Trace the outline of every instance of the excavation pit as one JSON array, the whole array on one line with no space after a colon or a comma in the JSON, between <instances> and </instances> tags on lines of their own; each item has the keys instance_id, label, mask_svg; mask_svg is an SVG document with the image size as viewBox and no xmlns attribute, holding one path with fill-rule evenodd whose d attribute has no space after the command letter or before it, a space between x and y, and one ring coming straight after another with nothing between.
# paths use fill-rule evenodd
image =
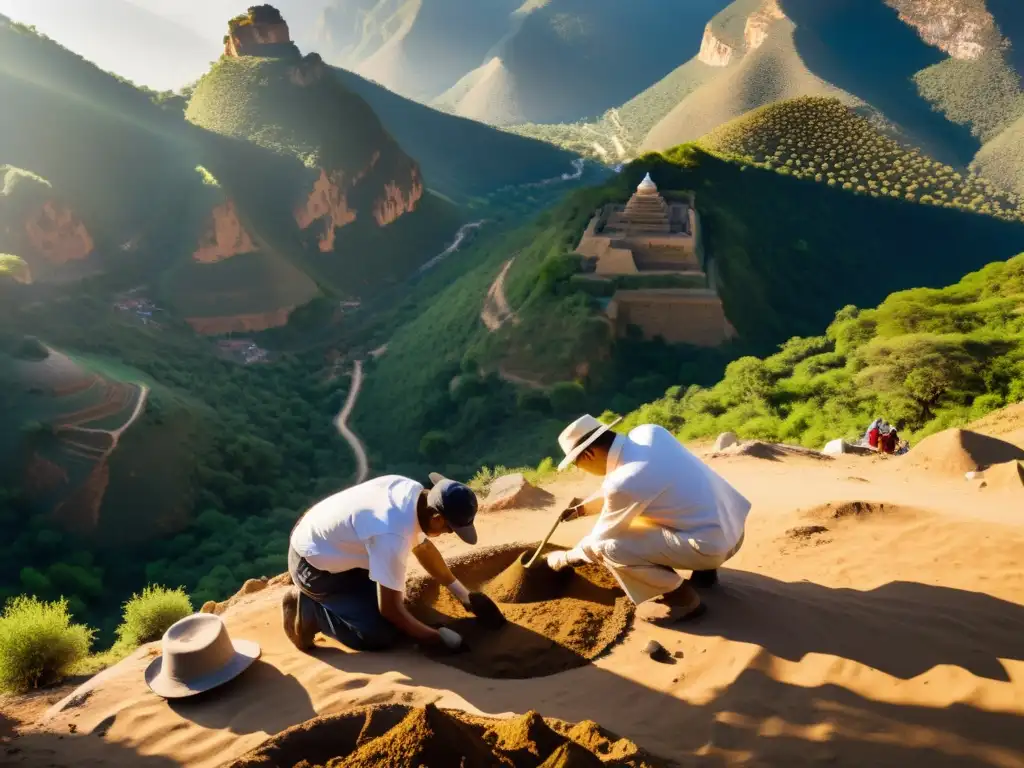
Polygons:
<instances>
[{"instance_id":1,"label":"excavation pit","mask_svg":"<svg viewBox=\"0 0 1024 768\"><path fill-rule=\"evenodd\" d=\"M448 590L426 577L411 583L407 598L412 613L431 625L445 624L461 634L469 650L458 653L435 656L439 662L488 678L538 678L584 665L601 655L620 640L633 618L634 608L611 574L601 566L587 565L556 573L539 561L529 570L524 565L536 546L508 545L475 552L450 563L453 574L469 588L486 593L495 601L508 621L500 629L487 629L460 605Z\"/></svg>"}]
</instances>

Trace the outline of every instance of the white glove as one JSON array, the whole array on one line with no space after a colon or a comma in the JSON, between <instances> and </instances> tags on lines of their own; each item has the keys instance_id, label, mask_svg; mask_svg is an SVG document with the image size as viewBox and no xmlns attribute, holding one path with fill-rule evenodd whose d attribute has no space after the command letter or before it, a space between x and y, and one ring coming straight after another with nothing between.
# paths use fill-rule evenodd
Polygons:
<instances>
[{"instance_id":1,"label":"white glove","mask_svg":"<svg viewBox=\"0 0 1024 768\"><path fill-rule=\"evenodd\" d=\"M468 589L457 579L447 586L447 589L458 599L460 603L464 605L468 604L470 594Z\"/></svg>"},{"instance_id":2,"label":"white glove","mask_svg":"<svg viewBox=\"0 0 1024 768\"><path fill-rule=\"evenodd\" d=\"M568 559L568 553L565 551L555 551L546 555L546 562L549 568L554 571L561 571L571 566Z\"/></svg>"},{"instance_id":3,"label":"white glove","mask_svg":"<svg viewBox=\"0 0 1024 768\"><path fill-rule=\"evenodd\" d=\"M461 636L457 633L449 628L445 627L441 627L438 632L445 646L450 650L458 650L461 646L463 641Z\"/></svg>"}]
</instances>

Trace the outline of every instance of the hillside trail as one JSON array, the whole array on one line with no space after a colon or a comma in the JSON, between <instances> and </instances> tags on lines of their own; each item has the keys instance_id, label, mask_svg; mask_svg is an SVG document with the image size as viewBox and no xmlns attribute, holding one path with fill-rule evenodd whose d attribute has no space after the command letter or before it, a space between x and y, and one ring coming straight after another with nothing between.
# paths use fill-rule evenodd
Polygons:
<instances>
[{"instance_id":1,"label":"hillside trail","mask_svg":"<svg viewBox=\"0 0 1024 768\"><path fill-rule=\"evenodd\" d=\"M360 359L353 362L353 371L351 385L345 402L335 419L335 426L350 446L356 458L357 467L354 484L362 483L367 479L369 472L368 456L364 444L348 425L348 420L355 407L364 380L363 363Z\"/></svg>"},{"instance_id":2,"label":"hillside trail","mask_svg":"<svg viewBox=\"0 0 1024 768\"><path fill-rule=\"evenodd\" d=\"M702 453L705 462L753 502L742 550L722 569L720 586L702 593L709 612L696 622L662 627L637 620L616 646L593 662L547 677L520 680L477 677L407 648L383 653L358 653L321 637L312 653L297 652L280 629L279 607L284 585L240 597L223 615L232 637L260 642L261 662L215 695L180 704L159 699L146 688L143 672L160 647L151 643L84 685L22 733L11 766L90 764L146 765L155 760L191 768L217 768L259 745L271 735L315 717L373 703L433 704L494 716L530 711L572 722L589 719L661 756L693 766L808 765L1008 768L1024 765L1024 652L1019 643L1024 631L1024 528L1019 495L998 493L885 456L821 458L793 454L770 459ZM544 487L555 496L547 509L514 509L478 514L479 547L539 540L549 528L552 510L594 490L600 480L570 471ZM594 522L583 518L565 523L555 532L554 544L572 547ZM473 549L451 536L435 540L448 560ZM668 661L656 662L642 650L653 639L670 652ZM413 560L410 576L423 574Z\"/></svg>"},{"instance_id":3,"label":"hillside trail","mask_svg":"<svg viewBox=\"0 0 1024 768\"><path fill-rule=\"evenodd\" d=\"M108 458L117 447L124 432L133 425L143 412L146 404L150 389L146 384L137 383L139 394L133 411L129 418L119 427L113 430L82 427L75 425L63 425L58 428L60 432L87 434L97 434L109 436L111 441L110 445L97 460L102 461ZM88 451L88 446L81 445L69 440L72 445Z\"/></svg>"},{"instance_id":4,"label":"hillside trail","mask_svg":"<svg viewBox=\"0 0 1024 768\"><path fill-rule=\"evenodd\" d=\"M491 285L485 298L480 314L480 318L489 331L493 333L502 327L505 323L510 321L516 323L518 319L509 304L505 292L504 285L506 277L518 254L506 261L502 269Z\"/></svg>"}]
</instances>

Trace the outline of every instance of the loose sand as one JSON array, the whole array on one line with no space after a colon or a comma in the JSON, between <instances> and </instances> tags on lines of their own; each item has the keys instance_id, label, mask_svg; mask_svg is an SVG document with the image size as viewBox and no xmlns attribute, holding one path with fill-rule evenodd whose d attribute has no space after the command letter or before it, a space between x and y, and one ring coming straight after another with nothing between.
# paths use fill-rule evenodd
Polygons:
<instances>
[{"instance_id":1,"label":"loose sand","mask_svg":"<svg viewBox=\"0 0 1024 768\"><path fill-rule=\"evenodd\" d=\"M590 565L555 573L540 561L528 570L522 563L535 551L536 543L530 547L515 545L489 548L451 562L453 573L470 588L480 588L498 604L509 623L497 630L484 628L443 588L429 578L415 580L407 590L414 613L426 623L448 625L463 635L469 651L438 656L436 660L487 678L527 678L549 675L586 664L604 652L625 634L633 616L633 605L618 588L614 579L605 569Z\"/></svg>"},{"instance_id":2,"label":"loose sand","mask_svg":"<svg viewBox=\"0 0 1024 768\"><path fill-rule=\"evenodd\" d=\"M697 766L889 766L1013 768L1024 765L1024 519L1020 494L975 484L909 462L917 446L905 457L840 456L828 462L787 455L774 462L747 456L714 457L709 463L754 502L744 547L722 572L719 586L702 594L709 611L698 621L667 628L633 620L627 635L589 663L544 678L500 679L480 677L410 650L374 654L352 652L322 638L310 655L294 650L280 628L278 607L283 587L271 586L234 602L223 614L232 636L260 641L262 659L231 684L192 701L166 702L147 691L141 674L156 648L148 645L64 701L7 747L0 745L0 761L13 766L188 766L204 768L229 764L278 733L318 715L331 715L374 704L455 708L474 715L503 716L533 711L569 722L592 720L662 758ZM551 509L481 515L480 547L540 539L550 526ZM560 504L593 491L595 480L569 474L548 488ZM592 523L586 518L561 525L552 542L571 547ZM671 654L667 662L654 661L642 651L654 639ZM446 557L470 551L467 545L439 538ZM868 512L836 515L844 507Z\"/></svg>"},{"instance_id":3,"label":"loose sand","mask_svg":"<svg viewBox=\"0 0 1024 768\"><path fill-rule=\"evenodd\" d=\"M925 438L905 456L909 463L938 473L963 478L968 471L983 470L990 466L1016 460L1024 459L1024 449L998 438L967 430L952 429Z\"/></svg>"},{"instance_id":4,"label":"loose sand","mask_svg":"<svg viewBox=\"0 0 1024 768\"><path fill-rule=\"evenodd\" d=\"M405 768L461 766L465 768L586 768L610 765L632 768L664 766L668 764L643 753L634 743L606 732L592 722L574 724L543 718L535 712L508 719L475 717L456 710L441 710L430 704L414 708L395 705L363 708L340 715L318 719L288 730L234 763L230 768L309 768L325 766L332 768Z\"/></svg>"}]
</instances>

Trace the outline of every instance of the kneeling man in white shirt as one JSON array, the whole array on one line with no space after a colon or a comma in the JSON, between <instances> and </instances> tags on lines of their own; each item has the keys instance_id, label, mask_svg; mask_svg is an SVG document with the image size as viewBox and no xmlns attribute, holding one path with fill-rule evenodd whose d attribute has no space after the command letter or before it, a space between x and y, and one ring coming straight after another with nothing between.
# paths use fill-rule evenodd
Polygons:
<instances>
[{"instance_id":1,"label":"kneeling man in white shirt","mask_svg":"<svg viewBox=\"0 0 1024 768\"><path fill-rule=\"evenodd\" d=\"M451 591L464 607L490 625L499 625L504 621L497 606L480 592L471 592L457 580L429 538L452 532L471 545L478 541L474 523L478 501L472 489L434 473L430 490L414 480L396 475L378 477L330 496L311 507L293 528L289 539L288 566L295 587L282 598L282 617L285 633L295 646L305 651L319 631L356 650L378 650L392 647L405 636L425 646L459 650L462 638L450 628L435 629L416 619L403 604L408 556L413 554L428 573Z\"/></svg>"},{"instance_id":2,"label":"kneeling man in white shirt","mask_svg":"<svg viewBox=\"0 0 1024 768\"><path fill-rule=\"evenodd\" d=\"M604 477L600 490L584 501L575 500L563 514L564 521L586 515L600 514L592 531L572 550L548 554L547 564L557 571L585 563L601 563L610 570L631 600L637 605L661 596L672 621L698 616L703 610L698 593L676 571L691 570L696 586L712 586L717 580L717 569L740 549L751 504L740 493L681 444L671 433L658 425L642 425L621 436L609 430L618 422L606 426L588 414L569 425L558 438L565 455L560 470L574 464L587 473Z\"/></svg>"}]
</instances>

